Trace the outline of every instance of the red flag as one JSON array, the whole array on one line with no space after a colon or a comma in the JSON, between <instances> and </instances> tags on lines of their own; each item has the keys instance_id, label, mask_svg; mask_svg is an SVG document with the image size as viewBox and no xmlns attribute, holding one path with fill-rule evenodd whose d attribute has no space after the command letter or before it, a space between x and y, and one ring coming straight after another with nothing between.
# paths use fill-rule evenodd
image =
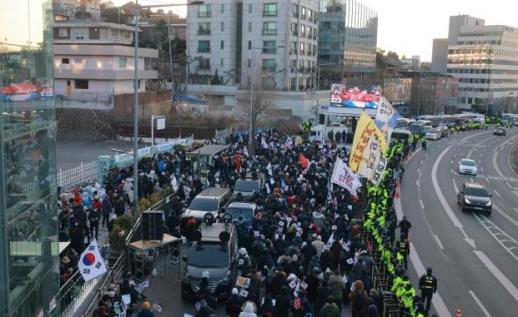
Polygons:
<instances>
[{"instance_id":1,"label":"red flag","mask_svg":"<svg viewBox=\"0 0 518 317\"><path fill-rule=\"evenodd\" d=\"M305 169L307 169L309 166L309 160L302 154L300 154L299 157L299 164L301 164L301 166Z\"/></svg>"}]
</instances>

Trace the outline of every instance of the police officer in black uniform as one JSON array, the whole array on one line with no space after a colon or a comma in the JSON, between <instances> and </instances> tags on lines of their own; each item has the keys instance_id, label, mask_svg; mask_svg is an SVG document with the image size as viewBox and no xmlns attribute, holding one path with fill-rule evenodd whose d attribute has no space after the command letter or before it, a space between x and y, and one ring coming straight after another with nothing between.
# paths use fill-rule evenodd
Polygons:
<instances>
[{"instance_id":1,"label":"police officer in black uniform","mask_svg":"<svg viewBox=\"0 0 518 317\"><path fill-rule=\"evenodd\" d=\"M424 304L426 301L426 316L429 312L431 307L431 302L433 295L437 290L437 280L432 274L432 267L427 268L427 273L422 276L419 281L419 288L421 291L421 297Z\"/></svg>"}]
</instances>

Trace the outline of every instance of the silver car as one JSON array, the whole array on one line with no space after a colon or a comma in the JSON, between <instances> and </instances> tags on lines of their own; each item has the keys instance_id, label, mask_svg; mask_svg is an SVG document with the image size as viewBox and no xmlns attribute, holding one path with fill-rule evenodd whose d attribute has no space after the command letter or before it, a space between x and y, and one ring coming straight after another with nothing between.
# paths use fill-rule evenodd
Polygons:
<instances>
[{"instance_id":1,"label":"silver car","mask_svg":"<svg viewBox=\"0 0 518 317\"><path fill-rule=\"evenodd\" d=\"M459 163L458 171L460 175L461 174L476 175L477 173L477 168L476 163L474 160L468 159L461 159Z\"/></svg>"}]
</instances>

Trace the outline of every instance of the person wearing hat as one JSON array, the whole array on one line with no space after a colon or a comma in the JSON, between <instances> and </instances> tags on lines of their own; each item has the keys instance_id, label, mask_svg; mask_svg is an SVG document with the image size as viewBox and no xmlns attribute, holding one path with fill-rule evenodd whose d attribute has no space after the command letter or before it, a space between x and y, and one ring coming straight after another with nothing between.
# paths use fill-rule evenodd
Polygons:
<instances>
[{"instance_id":1,"label":"person wearing hat","mask_svg":"<svg viewBox=\"0 0 518 317\"><path fill-rule=\"evenodd\" d=\"M419 288L421 291L421 298L424 304L426 304L426 316L429 312L431 307L431 302L433 295L437 290L437 280L432 274L432 268L428 266L426 274L422 275L419 281Z\"/></svg>"},{"instance_id":2,"label":"person wearing hat","mask_svg":"<svg viewBox=\"0 0 518 317\"><path fill-rule=\"evenodd\" d=\"M151 309L151 305L150 302L146 301L144 301L142 305L142 307L137 316L138 317L155 317L155 316Z\"/></svg>"},{"instance_id":3,"label":"person wearing hat","mask_svg":"<svg viewBox=\"0 0 518 317\"><path fill-rule=\"evenodd\" d=\"M225 305L225 312L227 316L232 317L237 317L239 316L241 312L241 308L243 303L243 299L238 295L239 292L237 288L233 288L231 292L231 296L230 297L227 301Z\"/></svg>"}]
</instances>

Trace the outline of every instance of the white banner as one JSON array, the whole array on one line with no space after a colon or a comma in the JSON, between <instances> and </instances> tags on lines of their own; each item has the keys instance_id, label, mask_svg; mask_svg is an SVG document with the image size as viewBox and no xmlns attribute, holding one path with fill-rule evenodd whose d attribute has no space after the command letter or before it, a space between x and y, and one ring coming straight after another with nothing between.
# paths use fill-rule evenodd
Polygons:
<instances>
[{"instance_id":1,"label":"white banner","mask_svg":"<svg viewBox=\"0 0 518 317\"><path fill-rule=\"evenodd\" d=\"M84 280L88 281L97 277L105 273L107 269L101 256L99 250L96 240L93 240L88 247L84 250L79 259L78 263L78 267L81 274Z\"/></svg>"},{"instance_id":2,"label":"white banner","mask_svg":"<svg viewBox=\"0 0 518 317\"><path fill-rule=\"evenodd\" d=\"M378 106L375 121L376 126L380 129L384 136L387 143L390 143L391 134L393 129L397 126L397 121L400 116L396 109L394 108L386 98L382 97Z\"/></svg>"},{"instance_id":3,"label":"white banner","mask_svg":"<svg viewBox=\"0 0 518 317\"><path fill-rule=\"evenodd\" d=\"M331 180L332 183L342 187L346 189L355 197L357 197L357 189L361 187L361 182L357 174L351 171L345 162L344 162L339 158L337 158L334 168Z\"/></svg>"}]
</instances>

